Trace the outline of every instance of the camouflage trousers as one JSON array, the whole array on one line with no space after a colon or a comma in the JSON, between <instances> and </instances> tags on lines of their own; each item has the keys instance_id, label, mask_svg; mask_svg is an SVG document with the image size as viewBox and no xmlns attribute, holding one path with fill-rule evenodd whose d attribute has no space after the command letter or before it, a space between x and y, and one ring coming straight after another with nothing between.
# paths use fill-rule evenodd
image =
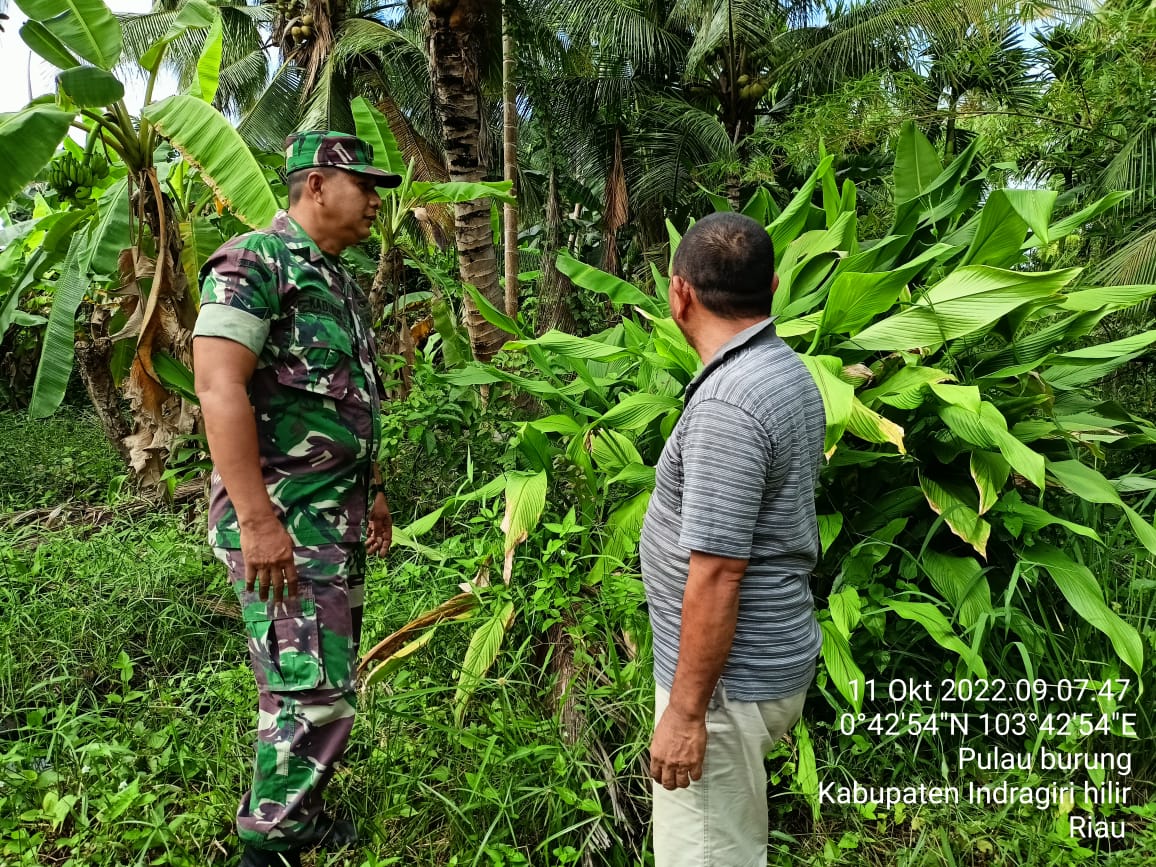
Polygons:
<instances>
[{"instance_id":1,"label":"camouflage trousers","mask_svg":"<svg viewBox=\"0 0 1156 867\"><path fill-rule=\"evenodd\" d=\"M294 549L299 582L299 596L284 603L260 602L256 591L245 591L245 566L239 549L214 549L215 555L225 563L242 608L252 666L258 689L258 719L256 753L251 788L243 794L237 816L238 837L245 843L268 850L288 850L309 834L322 807L322 794L347 746L356 708L355 677L364 599L365 549L363 545L337 544Z\"/></svg>"}]
</instances>

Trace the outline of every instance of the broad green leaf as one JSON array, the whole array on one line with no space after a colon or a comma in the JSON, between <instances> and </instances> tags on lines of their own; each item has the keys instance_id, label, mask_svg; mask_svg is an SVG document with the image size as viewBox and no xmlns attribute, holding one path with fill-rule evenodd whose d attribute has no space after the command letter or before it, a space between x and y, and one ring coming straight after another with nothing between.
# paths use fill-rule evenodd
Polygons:
<instances>
[{"instance_id":1,"label":"broad green leaf","mask_svg":"<svg viewBox=\"0 0 1156 867\"><path fill-rule=\"evenodd\" d=\"M502 609L483 622L474 633L472 637L463 660L453 701L455 722L460 728L463 723L466 705L480 684L482 679L496 659L505 635L514 620L515 611L513 602L507 602Z\"/></svg>"},{"instance_id":2,"label":"broad green leaf","mask_svg":"<svg viewBox=\"0 0 1156 867\"><path fill-rule=\"evenodd\" d=\"M804 355L800 357L811 373L822 395L827 426L824 449L829 458L843 434L851 417L855 400L854 388L841 379L842 363L841 359L831 356L814 356Z\"/></svg>"},{"instance_id":3,"label":"broad green leaf","mask_svg":"<svg viewBox=\"0 0 1156 867\"><path fill-rule=\"evenodd\" d=\"M853 395L850 416L847 421L846 431L867 442L893 444L901 454L905 454L904 431L901 426L865 406Z\"/></svg>"},{"instance_id":4,"label":"broad green leaf","mask_svg":"<svg viewBox=\"0 0 1156 867\"><path fill-rule=\"evenodd\" d=\"M405 176L407 166L403 155L385 116L364 97L360 96L353 100L351 104L357 135L373 147L374 164L377 168L399 175Z\"/></svg>"},{"instance_id":5,"label":"broad green leaf","mask_svg":"<svg viewBox=\"0 0 1156 867\"><path fill-rule=\"evenodd\" d=\"M48 318L35 314L32 314L22 310L16 310L12 316L11 323L20 327L34 327L48 323Z\"/></svg>"},{"instance_id":6,"label":"broad green leaf","mask_svg":"<svg viewBox=\"0 0 1156 867\"><path fill-rule=\"evenodd\" d=\"M943 517L945 522L954 534L969 544L982 556L986 559L986 549L991 529L990 524L982 518L973 508L936 482L921 474L919 480L921 489L932 510Z\"/></svg>"},{"instance_id":7,"label":"broad green leaf","mask_svg":"<svg viewBox=\"0 0 1156 867\"><path fill-rule=\"evenodd\" d=\"M1087 312L1105 309L1111 311L1123 309L1141 303L1156 294L1156 285L1146 285L1094 287L1069 293L1059 306L1063 309L1080 312Z\"/></svg>"},{"instance_id":8,"label":"broad green leaf","mask_svg":"<svg viewBox=\"0 0 1156 867\"><path fill-rule=\"evenodd\" d=\"M423 535L433 529L439 522L447 506L443 506L415 520L405 527L402 528L407 535L413 538Z\"/></svg>"},{"instance_id":9,"label":"broad green leaf","mask_svg":"<svg viewBox=\"0 0 1156 867\"><path fill-rule=\"evenodd\" d=\"M952 556L929 550L923 553L922 563L933 586L956 612L960 623L966 629L971 629L979 620L981 616L992 612L991 590L981 565L973 558Z\"/></svg>"},{"instance_id":10,"label":"broad green leaf","mask_svg":"<svg viewBox=\"0 0 1156 867\"><path fill-rule=\"evenodd\" d=\"M858 666L850 649L848 640L831 620L820 620L823 636L821 655L829 680L855 711L859 711L862 707L864 674ZM859 685L858 691L852 687L853 682Z\"/></svg>"},{"instance_id":11,"label":"broad green leaf","mask_svg":"<svg viewBox=\"0 0 1156 867\"><path fill-rule=\"evenodd\" d=\"M932 382L929 386L934 394L949 405L960 407L970 412L978 414L981 410L982 400L978 386L971 385L952 385Z\"/></svg>"},{"instance_id":12,"label":"broad green leaf","mask_svg":"<svg viewBox=\"0 0 1156 867\"><path fill-rule=\"evenodd\" d=\"M82 267L94 274L109 277L116 275L118 270L118 258L121 251L131 245L130 224L130 214L127 178L122 178L104 191L97 203L97 218L92 222L86 237L86 243L82 256Z\"/></svg>"},{"instance_id":13,"label":"broad green leaf","mask_svg":"<svg viewBox=\"0 0 1156 867\"><path fill-rule=\"evenodd\" d=\"M992 513L1013 518L1030 531L1035 532L1047 526L1058 525L1072 532L1103 544L1103 541L1097 532L1091 528L1056 516L1039 507L1024 502L1018 493L1013 491L1001 497ZM1005 526L1011 522L1004 520Z\"/></svg>"},{"instance_id":14,"label":"broad green leaf","mask_svg":"<svg viewBox=\"0 0 1156 867\"><path fill-rule=\"evenodd\" d=\"M183 245L181 256L181 263L189 284L190 291L195 291L199 284L199 271L207 260L226 240L217 226L216 222L204 216L193 215L188 219L181 221L179 229Z\"/></svg>"},{"instance_id":15,"label":"broad green leaf","mask_svg":"<svg viewBox=\"0 0 1156 867\"><path fill-rule=\"evenodd\" d=\"M903 619L918 623L927 631L928 635L942 647L957 654L963 661L973 675L983 678L987 677L986 667L977 653L965 644L956 636L942 611L931 603L911 602L900 600L886 600L884 604Z\"/></svg>"},{"instance_id":16,"label":"broad green leaf","mask_svg":"<svg viewBox=\"0 0 1156 867\"><path fill-rule=\"evenodd\" d=\"M970 459L970 473L976 484L979 495L979 514L985 514L996 504L1010 474L1010 465L1003 456L984 451L972 451Z\"/></svg>"},{"instance_id":17,"label":"broad green leaf","mask_svg":"<svg viewBox=\"0 0 1156 867\"><path fill-rule=\"evenodd\" d=\"M701 184L696 182L696 185L703 194L707 197L716 213L727 213L734 212L728 199L724 196L719 195L712 192Z\"/></svg>"},{"instance_id":18,"label":"broad green leaf","mask_svg":"<svg viewBox=\"0 0 1156 867\"><path fill-rule=\"evenodd\" d=\"M61 69L68 69L82 65L80 60L73 55L60 39L39 21L29 20L24 23L20 30L21 37L31 50L54 66Z\"/></svg>"},{"instance_id":19,"label":"broad green leaf","mask_svg":"<svg viewBox=\"0 0 1156 867\"><path fill-rule=\"evenodd\" d=\"M163 352L157 352L152 355L153 365L159 379L164 386L194 404L199 405L199 400L195 392L193 372L185 365L177 359Z\"/></svg>"},{"instance_id":20,"label":"broad green leaf","mask_svg":"<svg viewBox=\"0 0 1156 867\"><path fill-rule=\"evenodd\" d=\"M821 545L821 551L824 555L841 532L843 524L843 515L840 513L818 515L818 522Z\"/></svg>"},{"instance_id":21,"label":"broad green leaf","mask_svg":"<svg viewBox=\"0 0 1156 867\"><path fill-rule=\"evenodd\" d=\"M509 204L517 204L517 200L511 193L513 181L502 181L498 182L413 182L409 189L418 201L429 203L454 203L465 202L481 199L490 199Z\"/></svg>"},{"instance_id":22,"label":"broad green leaf","mask_svg":"<svg viewBox=\"0 0 1156 867\"><path fill-rule=\"evenodd\" d=\"M1047 237L1053 242L1063 238L1079 229L1102 213L1113 208L1133 194L1129 191L1123 192L1112 192L1074 214L1057 222L1049 228Z\"/></svg>"},{"instance_id":23,"label":"broad green leaf","mask_svg":"<svg viewBox=\"0 0 1156 867\"><path fill-rule=\"evenodd\" d=\"M902 124L895 154L893 179L896 205L914 200L929 188L943 170L937 153L924 134L910 120Z\"/></svg>"},{"instance_id":24,"label":"broad green leaf","mask_svg":"<svg viewBox=\"0 0 1156 867\"><path fill-rule=\"evenodd\" d=\"M1142 675L1144 651L1142 639L1134 627L1120 618L1105 602L1102 589L1091 571L1085 566L1073 560L1060 550L1044 543L1038 543L1026 549L1021 556L1023 561L1042 566L1049 574L1068 602L1078 615L1109 638L1117 656L1138 675Z\"/></svg>"},{"instance_id":25,"label":"broad green leaf","mask_svg":"<svg viewBox=\"0 0 1156 867\"><path fill-rule=\"evenodd\" d=\"M811 807L813 823L819 823L821 815L820 783L814 747L804 720L800 717L793 729L798 758L796 767L795 780L801 793Z\"/></svg>"},{"instance_id":26,"label":"broad green leaf","mask_svg":"<svg viewBox=\"0 0 1156 867\"><path fill-rule=\"evenodd\" d=\"M521 544L536 527L544 509L548 480L545 471L532 474L511 473L507 475L506 492L506 510L501 526L505 534L505 546L507 552L511 552L517 545Z\"/></svg>"},{"instance_id":27,"label":"broad green leaf","mask_svg":"<svg viewBox=\"0 0 1156 867\"><path fill-rule=\"evenodd\" d=\"M518 350L533 346L537 346L571 359L598 360L606 361L631 355L628 350L618 346L613 346L595 339L579 337L556 330L551 330L540 337L526 340L511 341L504 346L508 350Z\"/></svg>"},{"instance_id":28,"label":"broad green leaf","mask_svg":"<svg viewBox=\"0 0 1156 867\"><path fill-rule=\"evenodd\" d=\"M923 403L925 390L930 383L942 382L955 379L952 375L936 368L919 365L911 365L900 368L876 387L863 392L858 396L866 406L876 401L902 409L914 409Z\"/></svg>"},{"instance_id":29,"label":"broad green leaf","mask_svg":"<svg viewBox=\"0 0 1156 867\"><path fill-rule=\"evenodd\" d=\"M1025 304L1056 297L1061 289L1077 276L1078 269L1036 273L1017 272L982 266L969 266L956 269L904 311L873 324L842 345L850 348L890 351L937 345L984 329Z\"/></svg>"},{"instance_id":30,"label":"broad green leaf","mask_svg":"<svg viewBox=\"0 0 1156 867\"><path fill-rule=\"evenodd\" d=\"M857 627L861 620L862 601L857 590L853 587L846 587L840 591L828 595L828 606L832 621L844 637L849 639L851 634Z\"/></svg>"},{"instance_id":31,"label":"broad green leaf","mask_svg":"<svg viewBox=\"0 0 1156 867\"><path fill-rule=\"evenodd\" d=\"M780 214L767 228L771 236L776 256L782 256L788 245L796 239L806 224L806 217L811 206L811 198L817 182L833 163L833 156L826 156L820 163L795 194Z\"/></svg>"},{"instance_id":32,"label":"broad green leaf","mask_svg":"<svg viewBox=\"0 0 1156 867\"><path fill-rule=\"evenodd\" d=\"M219 199L223 201L243 223L254 228L266 227L277 210L277 202L259 165L233 126L215 108L195 97L184 95L176 95L147 106L143 114L181 153L190 163L200 169L204 178Z\"/></svg>"},{"instance_id":33,"label":"broad green leaf","mask_svg":"<svg viewBox=\"0 0 1156 867\"><path fill-rule=\"evenodd\" d=\"M650 467L640 463L632 463L625 465L618 473L607 480L607 485L619 483L635 488L650 490L654 489L656 472L654 467Z\"/></svg>"},{"instance_id":34,"label":"broad green leaf","mask_svg":"<svg viewBox=\"0 0 1156 867\"><path fill-rule=\"evenodd\" d=\"M614 276L579 261L563 250L556 256L556 267L576 285L581 288L607 295L613 303L636 306L654 317L665 317L668 313L665 303L654 296L648 295L633 285Z\"/></svg>"},{"instance_id":35,"label":"broad green leaf","mask_svg":"<svg viewBox=\"0 0 1156 867\"><path fill-rule=\"evenodd\" d=\"M894 306L905 286L905 280L897 278L891 273L869 273L840 272L831 282L826 301L823 308L820 328L823 333L840 333L853 335L876 317Z\"/></svg>"},{"instance_id":36,"label":"broad green leaf","mask_svg":"<svg viewBox=\"0 0 1156 867\"><path fill-rule=\"evenodd\" d=\"M609 574L624 567L626 561L637 548L643 522L652 492L648 489L633 496L614 509L607 520L602 533L601 555L597 558L586 583L593 585L599 583Z\"/></svg>"},{"instance_id":37,"label":"broad green leaf","mask_svg":"<svg viewBox=\"0 0 1156 867\"><path fill-rule=\"evenodd\" d=\"M89 284L81 267L81 252L84 242L84 234L76 233L73 237L53 293L53 301L45 334L28 413L34 418L45 418L55 413L64 397L73 368L76 312L88 289Z\"/></svg>"},{"instance_id":38,"label":"broad green leaf","mask_svg":"<svg viewBox=\"0 0 1156 867\"><path fill-rule=\"evenodd\" d=\"M525 423L544 433L558 433L570 436L574 436L580 433L583 428L578 422L569 416L561 415L553 415Z\"/></svg>"},{"instance_id":39,"label":"broad green leaf","mask_svg":"<svg viewBox=\"0 0 1156 867\"><path fill-rule=\"evenodd\" d=\"M0 114L0 167L0 205L2 205L34 179L39 171L50 161L57 147L66 134L74 117L73 113L61 111L54 105L32 105L12 114Z\"/></svg>"},{"instance_id":40,"label":"broad green leaf","mask_svg":"<svg viewBox=\"0 0 1156 867\"><path fill-rule=\"evenodd\" d=\"M123 99L125 93L123 83L110 72L93 66L78 66L61 72L56 76L59 86L72 102L81 107L99 107L109 105Z\"/></svg>"},{"instance_id":41,"label":"broad green leaf","mask_svg":"<svg viewBox=\"0 0 1156 867\"><path fill-rule=\"evenodd\" d=\"M1123 502L1117 490L1105 476L1096 470L1076 460L1047 461L1047 469L1065 489L1089 502L1122 506Z\"/></svg>"},{"instance_id":42,"label":"broad green leaf","mask_svg":"<svg viewBox=\"0 0 1156 867\"><path fill-rule=\"evenodd\" d=\"M980 412L976 413L957 405L951 405L940 408L939 416L954 433L965 441L981 448L997 448L1005 459L1022 475L1042 490L1045 479L1045 468L1043 456L1034 451L1008 431L1006 420L994 405L985 401L980 405Z\"/></svg>"},{"instance_id":43,"label":"broad green leaf","mask_svg":"<svg viewBox=\"0 0 1156 867\"><path fill-rule=\"evenodd\" d=\"M604 473L615 473L633 463L643 464L643 460L635 445L627 436L614 430L600 429L591 434L588 440L588 446L591 454L599 469Z\"/></svg>"},{"instance_id":44,"label":"broad green leaf","mask_svg":"<svg viewBox=\"0 0 1156 867\"><path fill-rule=\"evenodd\" d=\"M772 217L772 200L765 187L759 186L740 212L764 226Z\"/></svg>"},{"instance_id":45,"label":"broad green leaf","mask_svg":"<svg viewBox=\"0 0 1156 867\"><path fill-rule=\"evenodd\" d=\"M508 334L519 337L526 341L530 339L525 328L521 327L517 321L495 307L476 287L466 284L464 288L471 298L486 321L498 327Z\"/></svg>"},{"instance_id":46,"label":"broad green leaf","mask_svg":"<svg viewBox=\"0 0 1156 867\"><path fill-rule=\"evenodd\" d=\"M1122 356L1145 351L1156 342L1156 330L1150 330L1116 340L1054 355L1052 359L1058 361L1085 361L1092 362L1109 359L1117 359Z\"/></svg>"},{"instance_id":47,"label":"broad green leaf","mask_svg":"<svg viewBox=\"0 0 1156 867\"><path fill-rule=\"evenodd\" d=\"M215 100L219 87L223 49L223 19L219 13L214 16L197 64L197 78L192 95L196 96L210 104Z\"/></svg>"},{"instance_id":48,"label":"broad green leaf","mask_svg":"<svg viewBox=\"0 0 1156 867\"><path fill-rule=\"evenodd\" d=\"M1142 355L1143 350L1127 355L1122 355L1112 360L1093 364L1058 364L1049 366L1041 371L1041 375L1050 387L1057 391L1070 391L1095 383Z\"/></svg>"},{"instance_id":49,"label":"broad green leaf","mask_svg":"<svg viewBox=\"0 0 1156 867\"><path fill-rule=\"evenodd\" d=\"M639 392L627 395L615 406L600 418L596 423L600 427L626 431L637 431L645 429L654 420L682 406L682 401L676 398Z\"/></svg>"},{"instance_id":50,"label":"broad green leaf","mask_svg":"<svg viewBox=\"0 0 1156 867\"><path fill-rule=\"evenodd\" d=\"M96 66L109 70L119 61L122 49L122 34L120 24L102 0L16 0L18 6L31 19L39 22L73 53Z\"/></svg>"},{"instance_id":51,"label":"broad green leaf","mask_svg":"<svg viewBox=\"0 0 1156 867\"><path fill-rule=\"evenodd\" d=\"M1044 189L1004 189L1000 191L1005 199L1031 230L1034 236L1046 243L1050 241L1050 224L1052 212L1058 196L1057 191Z\"/></svg>"},{"instance_id":52,"label":"broad green leaf","mask_svg":"<svg viewBox=\"0 0 1156 867\"><path fill-rule=\"evenodd\" d=\"M1007 267L1019 261L1022 255L1021 250L1029 228L1028 224L1014 209L1003 190L995 190L988 198L980 215L978 228L962 261L962 265L988 265L998 267Z\"/></svg>"}]
</instances>

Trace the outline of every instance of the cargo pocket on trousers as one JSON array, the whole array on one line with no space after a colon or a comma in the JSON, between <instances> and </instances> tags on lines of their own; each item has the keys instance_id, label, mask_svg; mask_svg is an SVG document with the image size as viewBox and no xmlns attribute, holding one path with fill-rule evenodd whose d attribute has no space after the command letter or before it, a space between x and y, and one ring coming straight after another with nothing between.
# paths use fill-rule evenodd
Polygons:
<instances>
[{"instance_id":1,"label":"cargo pocket on trousers","mask_svg":"<svg viewBox=\"0 0 1156 867\"><path fill-rule=\"evenodd\" d=\"M272 692L290 692L317 688L324 678L315 599L311 585L301 583L296 599L276 603L260 601L256 592L242 591L242 606L248 641L258 680Z\"/></svg>"}]
</instances>

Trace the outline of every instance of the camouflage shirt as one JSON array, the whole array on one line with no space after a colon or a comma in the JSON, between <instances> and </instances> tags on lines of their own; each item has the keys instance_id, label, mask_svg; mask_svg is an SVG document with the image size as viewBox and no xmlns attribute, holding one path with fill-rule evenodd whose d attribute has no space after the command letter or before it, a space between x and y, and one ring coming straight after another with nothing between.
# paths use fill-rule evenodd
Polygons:
<instances>
[{"instance_id":1,"label":"camouflage shirt","mask_svg":"<svg viewBox=\"0 0 1156 867\"><path fill-rule=\"evenodd\" d=\"M285 211L277 213L270 229L243 234L222 246L202 268L201 309L193 335L228 338L249 348L259 357L248 391L255 413L261 465L267 491L277 513L297 546L362 542L367 524L369 482L380 439L381 381L374 363L375 351L365 295L339 259L323 252ZM218 474L214 470L210 497L209 543L217 548L240 548L237 515Z\"/></svg>"}]
</instances>

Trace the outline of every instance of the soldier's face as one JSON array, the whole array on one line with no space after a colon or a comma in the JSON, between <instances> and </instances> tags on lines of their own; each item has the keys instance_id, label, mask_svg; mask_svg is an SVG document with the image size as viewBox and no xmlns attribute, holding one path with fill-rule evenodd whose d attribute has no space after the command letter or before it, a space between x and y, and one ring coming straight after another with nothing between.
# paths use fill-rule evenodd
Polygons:
<instances>
[{"instance_id":1,"label":"soldier's face","mask_svg":"<svg viewBox=\"0 0 1156 867\"><path fill-rule=\"evenodd\" d=\"M336 171L326 179L327 194L324 198L325 209L333 231L348 246L367 239L381 204L381 199L372 178L344 171Z\"/></svg>"}]
</instances>

